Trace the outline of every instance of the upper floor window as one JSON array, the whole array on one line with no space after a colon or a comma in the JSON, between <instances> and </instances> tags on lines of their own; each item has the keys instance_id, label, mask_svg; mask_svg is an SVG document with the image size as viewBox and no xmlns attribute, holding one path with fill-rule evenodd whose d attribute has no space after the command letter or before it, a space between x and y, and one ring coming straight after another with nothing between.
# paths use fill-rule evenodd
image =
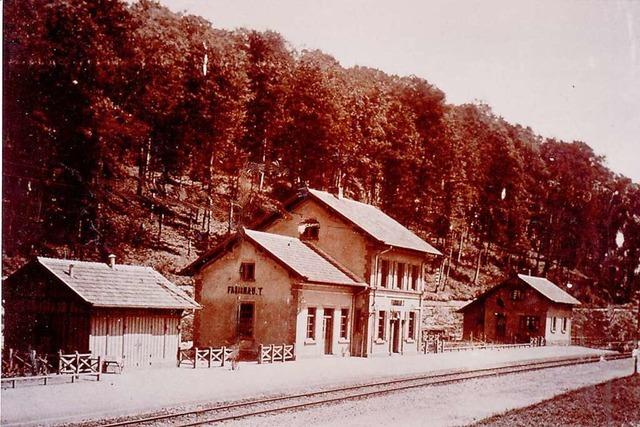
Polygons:
<instances>
[{"instance_id":1,"label":"upper floor window","mask_svg":"<svg viewBox=\"0 0 640 427\"><path fill-rule=\"evenodd\" d=\"M405 268L405 264L400 262L399 261L396 265L396 288L403 289L404 287Z\"/></svg>"},{"instance_id":2,"label":"upper floor window","mask_svg":"<svg viewBox=\"0 0 640 427\"><path fill-rule=\"evenodd\" d=\"M318 240L320 228L320 224L317 220L313 219L307 219L300 223L299 228L300 239L305 240Z\"/></svg>"},{"instance_id":3,"label":"upper floor window","mask_svg":"<svg viewBox=\"0 0 640 427\"><path fill-rule=\"evenodd\" d=\"M514 301L516 301L524 299L524 290L517 288L518 289L513 289L511 293L511 299Z\"/></svg>"},{"instance_id":4,"label":"upper floor window","mask_svg":"<svg viewBox=\"0 0 640 427\"><path fill-rule=\"evenodd\" d=\"M240 268L240 275L242 280L247 281L254 281L255 279L255 263L251 262L242 262Z\"/></svg>"},{"instance_id":5,"label":"upper floor window","mask_svg":"<svg viewBox=\"0 0 640 427\"><path fill-rule=\"evenodd\" d=\"M385 288L388 287L389 279L389 261L387 260L383 260L381 261L380 270L380 286Z\"/></svg>"},{"instance_id":6,"label":"upper floor window","mask_svg":"<svg viewBox=\"0 0 640 427\"><path fill-rule=\"evenodd\" d=\"M410 288L415 291L418 290L418 285L420 277L420 269L418 265L411 265L411 271Z\"/></svg>"}]
</instances>

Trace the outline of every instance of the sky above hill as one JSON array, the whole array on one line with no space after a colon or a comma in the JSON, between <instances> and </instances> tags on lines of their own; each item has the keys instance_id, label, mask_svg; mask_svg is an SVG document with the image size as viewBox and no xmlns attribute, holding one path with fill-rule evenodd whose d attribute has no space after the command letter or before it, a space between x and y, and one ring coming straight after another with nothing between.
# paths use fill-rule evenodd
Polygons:
<instances>
[{"instance_id":1,"label":"sky above hill","mask_svg":"<svg viewBox=\"0 0 640 427\"><path fill-rule=\"evenodd\" d=\"M454 1L448 0L426 1L323 0L317 1L282 0L261 1L237 0L232 2L217 0L160 0L172 10L203 16L219 28L232 29L240 27L280 32L296 49L319 49L334 56L345 67L360 65L378 68L388 73L423 77L446 93L448 102L457 104L480 101L489 104L495 113L514 123L529 126L539 134L568 141L581 140L593 147L597 154L606 156L608 167L640 183L640 1L631 0L571 1L504 1L484 0Z\"/></svg>"}]
</instances>

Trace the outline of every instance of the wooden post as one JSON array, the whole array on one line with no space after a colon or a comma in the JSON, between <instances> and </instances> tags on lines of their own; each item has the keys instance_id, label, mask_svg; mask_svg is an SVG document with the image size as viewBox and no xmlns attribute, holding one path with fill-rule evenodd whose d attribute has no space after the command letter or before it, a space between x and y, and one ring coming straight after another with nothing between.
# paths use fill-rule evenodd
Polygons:
<instances>
[{"instance_id":1,"label":"wooden post","mask_svg":"<svg viewBox=\"0 0 640 427\"><path fill-rule=\"evenodd\" d=\"M271 352L270 355L270 362L273 363L274 361L274 350L275 346L273 343L270 347Z\"/></svg>"},{"instance_id":2,"label":"wooden post","mask_svg":"<svg viewBox=\"0 0 640 427\"><path fill-rule=\"evenodd\" d=\"M208 362L208 368L211 368L213 354L212 349L213 351L212 347L209 347Z\"/></svg>"},{"instance_id":3,"label":"wooden post","mask_svg":"<svg viewBox=\"0 0 640 427\"><path fill-rule=\"evenodd\" d=\"M100 377L102 370L102 363L101 356L98 356L97 361L97 381L100 381Z\"/></svg>"},{"instance_id":4,"label":"wooden post","mask_svg":"<svg viewBox=\"0 0 640 427\"><path fill-rule=\"evenodd\" d=\"M195 349L193 363L193 369L196 369L197 365L198 357L198 348L196 347Z\"/></svg>"},{"instance_id":5,"label":"wooden post","mask_svg":"<svg viewBox=\"0 0 640 427\"><path fill-rule=\"evenodd\" d=\"M76 375L79 374L80 361L80 357L78 351L76 351L75 354L75 362L76 364L75 369Z\"/></svg>"},{"instance_id":6,"label":"wooden post","mask_svg":"<svg viewBox=\"0 0 640 427\"><path fill-rule=\"evenodd\" d=\"M258 347L259 353L258 363L261 364L263 363L263 345L261 344L259 344L259 349Z\"/></svg>"},{"instance_id":7,"label":"wooden post","mask_svg":"<svg viewBox=\"0 0 640 427\"><path fill-rule=\"evenodd\" d=\"M296 360L296 350L295 343L293 343L292 346L292 360Z\"/></svg>"},{"instance_id":8,"label":"wooden post","mask_svg":"<svg viewBox=\"0 0 640 427\"><path fill-rule=\"evenodd\" d=\"M57 374L61 374L62 370L62 350L59 350L58 353L58 367Z\"/></svg>"},{"instance_id":9,"label":"wooden post","mask_svg":"<svg viewBox=\"0 0 640 427\"><path fill-rule=\"evenodd\" d=\"M13 368L13 361L14 351L11 347L9 350L9 371L11 372ZM15 384L15 381L14 382ZM15 386L14 387L15 389Z\"/></svg>"},{"instance_id":10,"label":"wooden post","mask_svg":"<svg viewBox=\"0 0 640 427\"><path fill-rule=\"evenodd\" d=\"M222 346L222 349L221 366L224 367L226 358L226 347L224 346Z\"/></svg>"}]
</instances>

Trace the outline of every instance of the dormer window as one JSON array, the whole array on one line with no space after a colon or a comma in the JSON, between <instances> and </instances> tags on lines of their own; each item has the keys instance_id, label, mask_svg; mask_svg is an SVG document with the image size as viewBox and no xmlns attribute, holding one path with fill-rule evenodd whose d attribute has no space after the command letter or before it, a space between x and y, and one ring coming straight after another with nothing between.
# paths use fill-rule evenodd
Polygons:
<instances>
[{"instance_id":1,"label":"dormer window","mask_svg":"<svg viewBox=\"0 0 640 427\"><path fill-rule=\"evenodd\" d=\"M255 263L251 262L242 262L240 268L240 275L242 280L245 281L255 281Z\"/></svg>"},{"instance_id":2,"label":"dormer window","mask_svg":"<svg viewBox=\"0 0 640 427\"><path fill-rule=\"evenodd\" d=\"M319 236L320 224L317 220L313 219L307 219L300 223L298 227L299 232L301 240L318 240Z\"/></svg>"}]
</instances>

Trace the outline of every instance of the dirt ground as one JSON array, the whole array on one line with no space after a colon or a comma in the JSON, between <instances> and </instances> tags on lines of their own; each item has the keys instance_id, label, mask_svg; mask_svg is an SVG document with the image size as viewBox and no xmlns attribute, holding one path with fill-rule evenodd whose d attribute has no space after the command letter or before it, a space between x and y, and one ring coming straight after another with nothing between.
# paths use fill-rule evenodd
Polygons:
<instances>
[{"instance_id":1,"label":"dirt ground","mask_svg":"<svg viewBox=\"0 0 640 427\"><path fill-rule=\"evenodd\" d=\"M102 381L87 380L74 384L69 383L44 386L25 386L14 389L2 390L2 407L1 424L21 423L48 424L107 418L124 415L148 412L179 405L196 405L202 402L218 402L315 389L324 386L367 381L384 377L395 377L426 372L472 369L517 361L579 355L602 354L602 351L579 347L551 347L546 347L499 350L483 350L410 356L367 358L346 358L336 357L300 360L292 362L261 365L254 363L241 363L239 371L231 371L228 367L204 368L200 369L174 368L126 372L121 375L103 375Z\"/></svg>"},{"instance_id":2,"label":"dirt ground","mask_svg":"<svg viewBox=\"0 0 640 427\"><path fill-rule=\"evenodd\" d=\"M486 419L475 425L480 426L512 427L538 425L579 426L640 426L640 375L634 375L573 391L522 409L515 410Z\"/></svg>"},{"instance_id":3,"label":"dirt ground","mask_svg":"<svg viewBox=\"0 0 640 427\"><path fill-rule=\"evenodd\" d=\"M303 427L320 426L333 427L354 426L427 426L432 427L469 425L498 413L527 406L548 399L572 389L598 383L630 374L632 370L632 362L625 360L543 370L474 380L442 386L422 388L365 399L320 407L298 412L251 418L225 424L231 426L298 426ZM529 417L529 411L515 418L520 423L514 423L514 417L507 418L498 426L554 426L577 425L593 427L604 425L623 425L619 423L599 423L607 416L587 422L586 415L579 416L577 412L572 413L578 422L573 424L566 422L570 417L562 416L560 407L558 411L540 414L536 417ZM600 405L600 413L607 414L616 409L615 405L609 406L615 397L607 394L606 385L601 399L594 401L593 405ZM481 425L495 425L492 421Z\"/></svg>"}]
</instances>

